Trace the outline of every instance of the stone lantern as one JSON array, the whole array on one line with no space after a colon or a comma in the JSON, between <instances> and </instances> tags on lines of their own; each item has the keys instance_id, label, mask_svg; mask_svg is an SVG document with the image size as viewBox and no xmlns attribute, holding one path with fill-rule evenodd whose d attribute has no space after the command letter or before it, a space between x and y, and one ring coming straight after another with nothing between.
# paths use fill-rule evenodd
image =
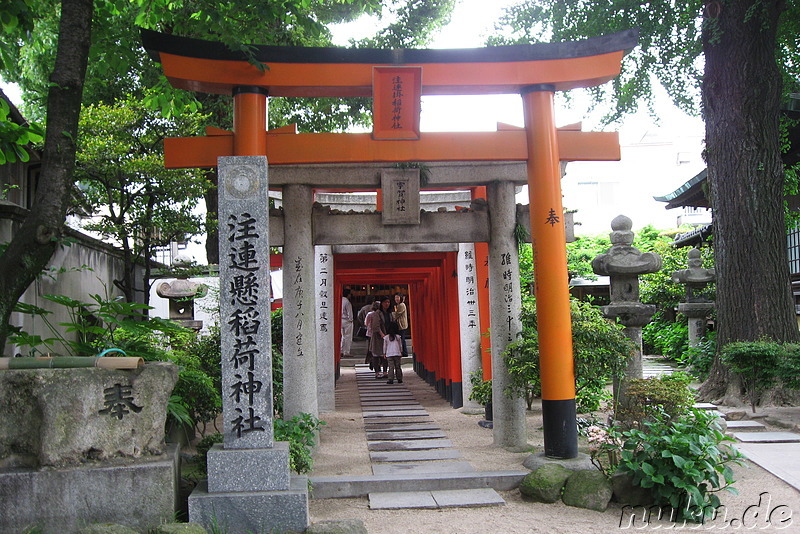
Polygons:
<instances>
[{"instance_id":1,"label":"stone lantern","mask_svg":"<svg viewBox=\"0 0 800 534\"><path fill-rule=\"evenodd\" d=\"M601 308L606 318L617 319L625 326L625 335L635 343L637 349L627 362L625 374L626 378L642 378L642 327L648 323L655 312L655 306L641 303L639 299L639 275L659 271L662 266L662 259L658 254L647 252L643 253L632 245L635 234L631 231L632 223L630 218L620 214L611 223L612 231L610 235L611 246L605 254L598 255L592 262L593 272L610 277L610 304ZM619 398L623 395L619 384L615 381L615 397Z\"/></svg>"},{"instance_id":2,"label":"stone lantern","mask_svg":"<svg viewBox=\"0 0 800 534\"><path fill-rule=\"evenodd\" d=\"M181 275L171 283L165 282L158 285L156 292L158 296L169 300L169 318L182 326L198 331L202 328L203 322L194 318L194 300L205 296L209 290L206 285L190 281L186 276ZM178 266L185 266L189 263L186 259L179 257L172 264Z\"/></svg>"},{"instance_id":3,"label":"stone lantern","mask_svg":"<svg viewBox=\"0 0 800 534\"><path fill-rule=\"evenodd\" d=\"M705 334L706 330L706 319L714 308L715 303L706 299L702 294L702 290L710 283L715 281L715 270L702 268L701 250L694 248L687 253L688 269L679 270L672 273L672 282L686 285L686 302L678 304L678 311L688 317L689 335L689 347L697 346Z\"/></svg>"}]
</instances>

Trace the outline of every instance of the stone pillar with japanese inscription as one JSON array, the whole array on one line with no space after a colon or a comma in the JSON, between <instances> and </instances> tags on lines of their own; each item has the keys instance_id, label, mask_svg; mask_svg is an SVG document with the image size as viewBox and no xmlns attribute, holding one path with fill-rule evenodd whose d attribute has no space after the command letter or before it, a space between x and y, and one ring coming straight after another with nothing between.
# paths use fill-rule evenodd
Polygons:
<instances>
[{"instance_id":1,"label":"stone pillar with japanese inscription","mask_svg":"<svg viewBox=\"0 0 800 534\"><path fill-rule=\"evenodd\" d=\"M510 377L502 355L508 345L515 340L522 329L520 317L521 309L521 294L517 244L514 233L516 218L514 184L510 182L495 182L487 187L491 229L489 248L489 279L492 367L493 435L495 445L511 449L527 449L526 408L524 399L519 395L508 395L505 391L510 383Z\"/></svg>"},{"instance_id":2,"label":"stone pillar with japanese inscription","mask_svg":"<svg viewBox=\"0 0 800 534\"><path fill-rule=\"evenodd\" d=\"M316 337L318 409L321 413L335 411L335 374L334 363L335 345L333 307L333 251L332 246L326 245L324 246L316 246L314 254L315 273L316 321Z\"/></svg>"},{"instance_id":3,"label":"stone pillar with japanese inscription","mask_svg":"<svg viewBox=\"0 0 800 534\"><path fill-rule=\"evenodd\" d=\"M207 453L208 482L198 486L189 499L189 519L210 528L213 523L230 532L304 530L308 523L308 495L306 477L290 477L288 442L274 442L270 318L269 247L267 162L264 156L232 156L219 159L220 304L223 417L223 444L217 444Z\"/></svg>"},{"instance_id":4,"label":"stone pillar with japanese inscription","mask_svg":"<svg viewBox=\"0 0 800 534\"><path fill-rule=\"evenodd\" d=\"M481 329L477 290L478 278L474 244L470 243L459 243L457 265L459 296L462 385L462 391L463 403L462 412L478 414L484 411L483 407L475 401L469 399L472 389L470 378L471 374L481 369Z\"/></svg>"},{"instance_id":5,"label":"stone pillar with japanese inscription","mask_svg":"<svg viewBox=\"0 0 800 534\"><path fill-rule=\"evenodd\" d=\"M302 413L307 413L317 417L319 413L317 386L316 304L315 263L312 230L312 213L313 195L310 187L302 185L285 185L283 189L284 224L283 275L283 318L284 330L283 353L284 375L284 419L289 419Z\"/></svg>"}]
</instances>

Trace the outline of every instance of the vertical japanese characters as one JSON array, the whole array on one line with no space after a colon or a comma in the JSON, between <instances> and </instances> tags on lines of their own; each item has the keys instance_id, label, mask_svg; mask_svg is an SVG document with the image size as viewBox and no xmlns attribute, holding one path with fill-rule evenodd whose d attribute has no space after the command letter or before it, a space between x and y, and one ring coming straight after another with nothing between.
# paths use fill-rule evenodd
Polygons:
<instances>
[{"instance_id":1,"label":"vertical japanese characters","mask_svg":"<svg viewBox=\"0 0 800 534\"><path fill-rule=\"evenodd\" d=\"M266 159L254 157L234 157L220 159L220 300L222 388L225 448L256 448L273 446L273 424L272 373L270 321L269 236L268 213L263 208L267 201Z\"/></svg>"}]
</instances>

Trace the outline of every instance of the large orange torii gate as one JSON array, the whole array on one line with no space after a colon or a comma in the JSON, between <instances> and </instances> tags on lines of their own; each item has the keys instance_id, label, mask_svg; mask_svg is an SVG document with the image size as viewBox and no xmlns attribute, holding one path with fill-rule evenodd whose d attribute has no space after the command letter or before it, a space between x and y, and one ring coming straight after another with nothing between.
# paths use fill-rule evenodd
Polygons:
<instances>
[{"instance_id":1,"label":"large orange torii gate","mask_svg":"<svg viewBox=\"0 0 800 534\"><path fill-rule=\"evenodd\" d=\"M534 247L545 443L546 456L571 459L577 455L576 413L567 269L559 165L561 160L619 160L619 146L617 134L556 130L553 102L554 92L603 84L618 75L623 55L637 44L638 33L632 30L576 42L446 50L391 50L250 46L251 56L227 49L223 44L162 34L144 30L142 34L145 48L163 67L165 75L175 87L194 91L234 95L234 132L209 129L207 137L170 139L165 142L165 162L168 167L212 167L220 156L267 156L270 165L359 162L488 161L512 160L527 161L532 241ZM420 133L419 128L420 95L510 94L522 95L526 128L485 133ZM372 134L297 134L292 128L266 131L267 96L345 97L372 96L374 100L374 125Z\"/></svg>"}]
</instances>

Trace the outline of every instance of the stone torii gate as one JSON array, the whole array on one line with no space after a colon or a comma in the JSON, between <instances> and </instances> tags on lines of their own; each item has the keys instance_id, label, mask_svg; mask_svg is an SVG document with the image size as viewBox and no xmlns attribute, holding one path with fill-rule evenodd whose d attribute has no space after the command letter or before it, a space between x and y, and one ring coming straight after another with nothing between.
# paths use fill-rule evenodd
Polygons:
<instances>
[{"instance_id":1,"label":"stone torii gate","mask_svg":"<svg viewBox=\"0 0 800 534\"><path fill-rule=\"evenodd\" d=\"M160 63L173 86L187 90L234 95L234 132L209 129L207 137L171 139L165 141L165 164L172 168L217 166L217 158L232 156L265 156L271 166L341 163L490 161L525 162L530 196L530 225L534 249L546 457L572 458L577 455L576 413L568 286L560 179L560 161L619 159L619 147L617 134L556 130L552 100L555 92L603 84L618 75L622 56L638 42L635 30L578 42L448 50L388 50L252 46L252 57L226 49L222 44L143 31L144 48ZM526 128L484 133L420 133L419 128L420 95L508 94L522 95ZM267 96L374 97L374 128L371 134L296 134L293 129L266 130ZM310 230L312 196L310 187L284 184L284 206L310 223L283 231L293 239L287 241L284 257L304 257L301 249L314 249ZM313 280L313 262L305 261L297 279ZM327 183L317 187L350 187L346 184ZM252 61L262 62L267 68L257 68ZM303 385L308 391L316 385L310 382ZM291 308L291 298L283 303Z\"/></svg>"}]
</instances>

